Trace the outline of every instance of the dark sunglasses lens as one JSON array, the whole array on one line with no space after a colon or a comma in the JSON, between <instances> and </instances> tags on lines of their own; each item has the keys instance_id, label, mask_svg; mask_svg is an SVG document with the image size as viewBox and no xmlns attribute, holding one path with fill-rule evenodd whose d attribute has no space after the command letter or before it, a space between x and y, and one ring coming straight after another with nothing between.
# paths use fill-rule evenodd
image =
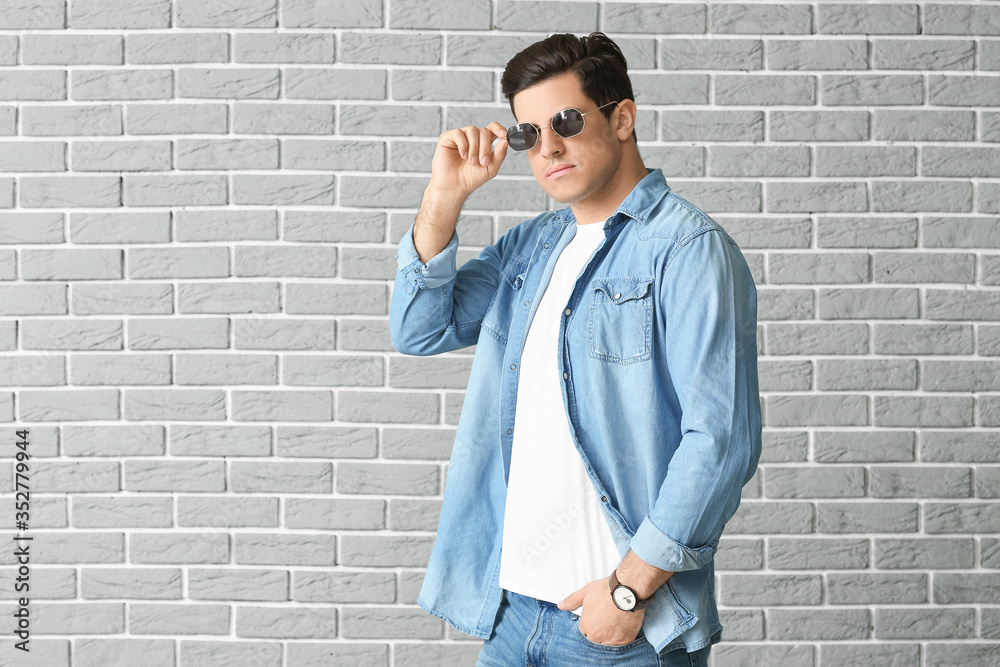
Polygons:
<instances>
[{"instance_id":1,"label":"dark sunglasses lens","mask_svg":"<svg viewBox=\"0 0 1000 667\"><path fill-rule=\"evenodd\" d=\"M537 132L534 126L526 123L508 128L507 138L509 147L517 151L522 151L527 150L534 146L537 138Z\"/></svg>"},{"instance_id":2,"label":"dark sunglasses lens","mask_svg":"<svg viewBox=\"0 0 1000 667\"><path fill-rule=\"evenodd\" d=\"M582 132L584 125L584 118L582 114L579 110L571 108L562 111L553 116L551 128L562 137L567 138L574 136Z\"/></svg>"}]
</instances>

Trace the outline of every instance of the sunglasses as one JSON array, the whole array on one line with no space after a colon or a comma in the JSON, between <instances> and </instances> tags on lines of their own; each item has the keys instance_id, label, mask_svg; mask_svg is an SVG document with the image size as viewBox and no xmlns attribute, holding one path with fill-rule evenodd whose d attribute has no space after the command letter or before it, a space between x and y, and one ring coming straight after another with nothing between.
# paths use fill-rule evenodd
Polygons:
<instances>
[{"instance_id":1,"label":"sunglasses","mask_svg":"<svg viewBox=\"0 0 1000 667\"><path fill-rule=\"evenodd\" d=\"M549 126L559 137L568 138L578 135L583 131L585 124L585 116L605 107L620 102L610 102L587 112L582 112L575 108L570 108L557 112L552 118L550 124L543 127L538 127L528 123L521 123L508 128L506 137L509 147L516 151L525 151L534 147L542 130Z\"/></svg>"}]
</instances>

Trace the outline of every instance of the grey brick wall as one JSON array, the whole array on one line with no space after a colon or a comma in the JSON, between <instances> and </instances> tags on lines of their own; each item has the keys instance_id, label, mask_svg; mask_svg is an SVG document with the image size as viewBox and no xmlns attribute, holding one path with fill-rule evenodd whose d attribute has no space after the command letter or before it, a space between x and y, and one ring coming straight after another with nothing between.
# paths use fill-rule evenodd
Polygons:
<instances>
[{"instance_id":1,"label":"grey brick wall","mask_svg":"<svg viewBox=\"0 0 1000 667\"><path fill-rule=\"evenodd\" d=\"M251 667L472 665L481 643L417 608L415 601L433 540L450 451L474 349L427 361L394 352L387 321L396 245L418 206L437 134L452 126L511 120L498 86L503 64L515 51L553 31L606 31L623 45L636 81L639 146L649 166L662 167L672 188L715 216L740 244L758 281L760 376L766 433L762 464L724 538L716 562L726 642L714 651L713 665L1000 665L1000 3L994 1L884 2L659 2L475 0L2 0L0 15L0 538L14 544L15 430L30 428L31 654L13 650L16 563L12 547L0 551L0 665L53 667L238 665ZM461 263L546 204L522 156L510 155L498 178L473 196L460 223Z\"/></svg>"}]
</instances>

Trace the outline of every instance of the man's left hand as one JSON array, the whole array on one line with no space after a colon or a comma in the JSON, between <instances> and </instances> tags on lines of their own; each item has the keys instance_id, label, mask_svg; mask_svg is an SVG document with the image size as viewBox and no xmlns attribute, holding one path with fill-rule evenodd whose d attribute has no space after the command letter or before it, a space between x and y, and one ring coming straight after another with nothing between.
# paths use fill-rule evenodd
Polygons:
<instances>
[{"instance_id":1,"label":"man's left hand","mask_svg":"<svg viewBox=\"0 0 1000 667\"><path fill-rule=\"evenodd\" d=\"M573 593L558 604L559 609L572 610L583 605L579 620L579 628L586 638L593 642L608 645L619 645L629 643L637 637L642 625L646 609L641 609L634 612L623 611L614 604L610 592L610 576L589 583Z\"/></svg>"}]
</instances>

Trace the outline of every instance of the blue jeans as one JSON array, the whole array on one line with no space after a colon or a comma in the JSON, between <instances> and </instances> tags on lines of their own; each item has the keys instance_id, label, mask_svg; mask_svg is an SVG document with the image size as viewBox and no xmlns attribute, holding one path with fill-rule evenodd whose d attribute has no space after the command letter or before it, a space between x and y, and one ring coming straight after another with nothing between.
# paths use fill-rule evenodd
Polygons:
<instances>
[{"instance_id":1,"label":"blue jeans","mask_svg":"<svg viewBox=\"0 0 1000 667\"><path fill-rule=\"evenodd\" d=\"M568 610L559 609L556 604L504 590L501 603L491 636L484 642L475 667L573 667L614 665L624 667L706 667L711 645L689 654L683 648L659 654L647 640L641 628L634 641L620 645L599 645L584 637L578 626L579 616Z\"/></svg>"}]
</instances>

